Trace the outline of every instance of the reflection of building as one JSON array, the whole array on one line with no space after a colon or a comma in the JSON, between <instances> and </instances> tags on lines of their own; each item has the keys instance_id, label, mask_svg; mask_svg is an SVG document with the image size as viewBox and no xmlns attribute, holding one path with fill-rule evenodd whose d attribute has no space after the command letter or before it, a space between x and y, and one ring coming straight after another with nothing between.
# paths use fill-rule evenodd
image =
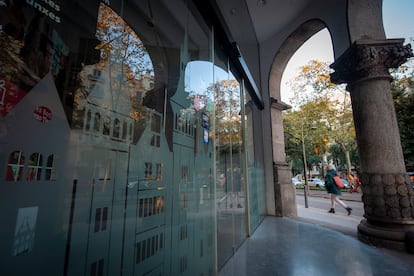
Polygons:
<instances>
[{"instance_id":1,"label":"reflection of building","mask_svg":"<svg viewBox=\"0 0 414 276\"><path fill-rule=\"evenodd\" d=\"M168 259L172 253L169 244L171 244L171 233L168 227L170 223L172 198L171 197L171 192L174 187L172 180L172 164L166 160L171 160L171 156L162 126L163 116L155 111L148 110L146 121L146 127L140 137L138 143L131 148L131 156L138 156L141 158L131 158L129 166L130 170L130 175L128 179L128 196L127 215L125 239L125 270L129 271L133 268L138 274L142 275L151 271L163 274L168 271L169 263ZM134 245L135 250L128 250L127 247Z\"/></svg>"},{"instance_id":2,"label":"reflection of building","mask_svg":"<svg viewBox=\"0 0 414 276\"><path fill-rule=\"evenodd\" d=\"M350 1L335 6L328 0L300 2L309 6L327 4L325 10L295 5L280 6L280 1L261 1L259 6L243 0L235 10L233 1L190 1L176 0L144 1L105 1L110 7L98 1L63 1L60 24L23 1L4 1L15 10L0 8L0 21L12 15L17 24L7 27L8 35L13 33L13 27L26 30L25 36L12 41L0 30L0 61L8 65L0 67L0 171L0 214L2 222L0 274L39 275L216 275L218 270L257 227L265 215L295 216L294 188L290 183L290 172L285 159L281 114L286 105L279 101L282 70L295 50L314 33L325 27L334 32L335 57L347 54L335 67L337 82L349 82L360 107L354 114L368 127L359 131L363 147L361 164L368 168L365 175L370 187L366 199L367 223L361 224L361 234L376 236L375 225L399 231L402 238L412 222L412 197L407 187L403 168L391 104L378 95L388 95L387 66L397 66L410 52L396 40L385 40L381 31L366 30L366 19L381 27L379 5L368 5L366 1ZM184 88L184 69L190 61L209 62L211 72L193 69L193 77L207 84L215 84L219 66L229 77L233 72L243 93L251 99L248 114L243 111L244 103L229 123L241 125L234 117L247 117L245 129L249 136L220 156L228 160L233 149L238 151L233 165L244 171L247 197L250 201L246 208L216 212L215 201L217 193L212 180L223 164L219 159L221 143L216 141L214 110L196 104L194 109ZM33 249L24 245L18 257L12 255L17 211L28 206L38 207ZM290 9L292 21L264 20ZM204 111L211 121L211 137L199 119ZM145 46L147 53L138 52L139 48L126 50L129 45ZM398 191L398 195L381 193L385 188ZM372 101L379 110L368 110L367 101ZM44 7L52 8L54 1L41 1ZM212 97L218 97L222 91L214 86ZM154 68L139 67L149 60ZM373 38L372 42L360 41L361 37ZM142 44L138 42L132 32L141 36ZM4 88L13 101L5 100ZM384 124L384 128L375 127L377 120ZM362 51L380 55L359 55ZM378 153L390 155L374 159ZM269 22L264 29L260 22ZM404 240L395 243L404 247ZM362 73L353 71L363 67ZM373 206L382 201L384 206ZM148 53L147 58L136 59Z\"/></svg>"}]
</instances>

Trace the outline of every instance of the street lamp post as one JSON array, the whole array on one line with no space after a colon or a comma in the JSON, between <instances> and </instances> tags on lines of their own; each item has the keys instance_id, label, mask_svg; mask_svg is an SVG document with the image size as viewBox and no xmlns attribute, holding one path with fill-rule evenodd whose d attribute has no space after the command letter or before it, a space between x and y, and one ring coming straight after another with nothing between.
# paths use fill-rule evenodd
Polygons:
<instances>
[{"instance_id":1,"label":"street lamp post","mask_svg":"<svg viewBox=\"0 0 414 276\"><path fill-rule=\"evenodd\" d=\"M302 138L302 151L303 159L304 171L305 183L304 188L304 192L305 208L308 208L308 200L307 196L308 184L307 165L306 156L305 146L304 137L304 124L302 120L301 130Z\"/></svg>"}]
</instances>

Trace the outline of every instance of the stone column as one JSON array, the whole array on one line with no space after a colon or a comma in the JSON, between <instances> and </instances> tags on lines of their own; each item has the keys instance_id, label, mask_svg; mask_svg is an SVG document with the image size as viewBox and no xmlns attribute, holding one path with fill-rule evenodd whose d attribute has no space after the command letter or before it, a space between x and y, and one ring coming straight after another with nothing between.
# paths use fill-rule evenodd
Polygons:
<instances>
[{"instance_id":1,"label":"stone column","mask_svg":"<svg viewBox=\"0 0 414 276\"><path fill-rule=\"evenodd\" d=\"M360 240L378 246L401 250L411 251L413 244L410 238L414 232L414 193L406 173L396 115L390 88L391 76L388 71L389 68L396 68L407 60L412 54L410 45L403 46L404 39L392 39L380 41L357 41L340 57L330 66L336 71L330 75L333 83L346 83L351 96L358 148L360 157L362 192L363 190L364 218L358 226L358 236Z\"/></svg>"},{"instance_id":2,"label":"stone column","mask_svg":"<svg viewBox=\"0 0 414 276\"><path fill-rule=\"evenodd\" d=\"M291 177L291 171L286 161L283 126L282 111L290 108L290 106L271 97L271 109L272 135L273 157L273 167L274 183L273 181L275 204L275 215L283 217L286 216L297 216L296 195L296 187L292 184Z\"/></svg>"}]
</instances>

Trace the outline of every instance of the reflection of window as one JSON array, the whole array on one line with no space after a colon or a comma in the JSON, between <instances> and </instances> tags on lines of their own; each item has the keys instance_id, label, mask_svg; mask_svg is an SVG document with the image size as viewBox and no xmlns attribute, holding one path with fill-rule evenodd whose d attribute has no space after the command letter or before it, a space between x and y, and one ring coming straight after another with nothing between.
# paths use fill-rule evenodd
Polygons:
<instances>
[{"instance_id":1,"label":"reflection of window","mask_svg":"<svg viewBox=\"0 0 414 276\"><path fill-rule=\"evenodd\" d=\"M108 213L108 207L104 207L103 210L103 214L102 221L101 230L106 230L107 225Z\"/></svg>"},{"instance_id":2,"label":"reflection of window","mask_svg":"<svg viewBox=\"0 0 414 276\"><path fill-rule=\"evenodd\" d=\"M183 274L187 269L187 256L182 256L179 261L180 263L180 269L179 267L180 274Z\"/></svg>"},{"instance_id":3,"label":"reflection of window","mask_svg":"<svg viewBox=\"0 0 414 276\"><path fill-rule=\"evenodd\" d=\"M99 132L100 128L100 115L99 113L95 113L94 120L94 131Z\"/></svg>"},{"instance_id":4,"label":"reflection of window","mask_svg":"<svg viewBox=\"0 0 414 276\"><path fill-rule=\"evenodd\" d=\"M182 166L182 168L181 179L186 180L188 180L189 174L189 170L188 166Z\"/></svg>"},{"instance_id":5,"label":"reflection of window","mask_svg":"<svg viewBox=\"0 0 414 276\"><path fill-rule=\"evenodd\" d=\"M153 134L151 138L151 143L150 141L151 146L158 147L160 147L160 135Z\"/></svg>"},{"instance_id":6,"label":"reflection of window","mask_svg":"<svg viewBox=\"0 0 414 276\"><path fill-rule=\"evenodd\" d=\"M164 211L165 201L164 196L158 196L157 198L156 196L155 203L155 210L156 214L163 213Z\"/></svg>"},{"instance_id":7,"label":"reflection of window","mask_svg":"<svg viewBox=\"0 0 414 276\"><path fill-rule=\"evenodd\" d=\"M93 76L96 80L97 79L101 76L101 71L96 69L93 69Z\"/></svg>"},{"instance_id":8,"label":"reflection of window","mask_svg":"<svg viewBox=\"0 0 414 276\"><path fill-rule=\"evenodd\" d=\"M131 123L129 126L129 136L130 138L134 136L132 134L133 130L133 126Z\"/></svg>"},{"instance_id":9,"label":"reflection of window","mask_svg":"<svg viewBox=\"0 0 414 276\"><path fill-rule=\"evenodd\" d=\"M29 163L28 164L27 177L26 177L28 181L40 180L41 175L41 171L43 160L43 158L41 154L37 153L34 153L30 155Z\"/></svg>"},{"instance_id":10,"label":"reflection of window","mask_svg":"<svg viewBox=\"0 0 414 276\"><path fill-rule=\"evenodd\" d=\"M163 213L164 211L165 201L164 196L150 196L152 197L140 198L139 201L139 206L138 217L143 217L152 216Z\"/></svg>"},{"instance_id":11,"label":"reflection of window","mask_svg":"<svg viewBox=\"0 0 414 276\"><path fill-rule=\"evenodd\" d=\"M152 163L148 162L145 162L145 178L148 179L152 179Z\"/></svg>"},{"instance_id":12,"label":"reflection of window","mask_svg":"<svg viewBox=\"0 0 414 276\"><path fill-rule=\"evenodd\" d=\"M175 129L180 132L187 134L187 135L194 136L194 124L192 119L188 117L189 115L190 114L186 114L185 111L182 110L181 114L176 114L174 119L175 121Z\"/></svg>"},{"instance_id":13,"label":"reflection of window","mask_svg":"<svg viewBox=\"0 0 414 276\"><path fill-rule=\"evenodd\" d=\"M153 203L154 202L152 197L149 197L148 200L148 216L152 216L153 212L153 206L154 208Z\"/></svg>"},{"instance_id":14,"label":"reflection of window","mask_svg":"<svg viewBox=\"0 0 414 276\"><path fill-rule=\"evenodd\" d=\"M104 274L104 259L100 259L100 260L91 264L91 270L90 275L93 276L103 276Z\"/></svg>"},{"instance_id":15,"label":"reflection of window","mask_svg":"<svg viewBox=\"0 0 414 276\"><path fill-rule=\"evenodd\" d=\"M57 178L57 170L56 168L57 164L57 160L56 156L52 154L51 156L50 154L47 160L45 171L45 180L56 180Z\"/></svg>"},{"instance_id":16,"label":"reflection of window","mask_svg":"<svg viewBox=\"0 0 414 276\"><path fill-rule=\"evenodd\" d=\"M160 133L161 129L161 119L160 115L156 114L152 114L151 127L151 131L158 133Z\"/></svg>"},{"instance_id":17,"label":"reflection of window","mask_svg":"<svg viewBox=\"0 0 414 276\"><path fill-rule=\"evenodd\" d=\"M106 116L104 121L103 128L103 135L109 135L110 133L110 128L111 120L109 116Z\"/></svg>"},{"instance_id":18,"label":"reflection of window","mask_svg":"<svg viewBox=\"0 0 414 276\"><path fill-rule=\"evenodd\" d=\"M162 164L158 163L156 165L156 180L160 181L161 179L162 181Z\"/></svg>"},{"instance_id":19,"label":"reflection of window","mask_svg":"<svg viewBox=\"0 0 414 276\"><path fill-rule=\"evenodd\" d=\"M101 208L97 208L95 212L95 221L94 232L98 232L100 228L101 218L101 210L102 210Z\"/></svg>"},{"instance_id":20,"label":"reflection of window","mask_svg":"<svg viewBox=\"0 0 414 276\"><path fill-rule=\"evenodd\" d=\"M108 207L103 207L105 208L97 208L95 212L95 221L94 232L97 232L106 230L107 225L108 211Z\"/></svg>"},{"instance_id":21,"label":"reflection of window","mask_svg":"<svg viewBox=\"0 0 414 276\"><path fill-rule=\"evenodd\" d=\"M113 137L118 138L119 138L120 134L120 130L121 124L119 119L115 119L114 122Z\"/></svg>"},{"instance_id":22,"label":"reflection of window","mask_svg":"<svg viewBox=\"0 0 414 276\"><path fill-rule=\"evenodd\" d=\"M135 96L137 97L135 97L136 99L137 100L140 102L141 102L143 97L142 96L142 92L141 91L137 91Z\"/></svg>"},{"instance_id":23,"label":"reflection of window","mask_svg":"<svg viewBox=\"0 0 414 276\"><path fill-rule=\"evenodd\" d=\"M188 198L187 194L184 193L180 195L180 204L181 208L185 209L186 208L188 207Z\"/></svg>"},{"instance_id":24,"label":"reflection of window","mask_svg":"<svg viewBox=\"0 0 414 276\"><path fill-rule=\"evenodd\" d=\"M151 119L151 131L154 132L154 133L151 138L151 146L160 147L160 140L161 122L161 116L158 114L152 114Z\"/></svg>"},{"instance_id":25,"label":"reflection of window","mask_svg":"<svg viewBox=\"0 0 414 276\"><path fill-rule=\"evenodd\" d=\"M182 132L183 132L184 127L185 123L184 118L183 120L182 116L178 116L177 123L177 130L178 130Z\"/></svg>"},{"instance_id":26,"label":"reflection of window","mask_svg":"<svg viewBox=\"0 0 414 276\"><path fill-rule=\"evenodd\" d=\"M187 224L184 224L180 226L180 240L183 240L188 238L188 229Z\"/></svg>"},{"instance_id":27,"label":"reflection of window","mask_svg":"<svg viewBox=\"0 0 414 276\"><path fill-rule=\"evenodd\" d=\"M25 158L22 152L20 151L15 151L10 154L8 162L6 177L6 181L20 181L22 176L22 173L24 165Z\"/></svg>"},{"instance_id":28,"label":"reflection of window","mask_svg":"<svg viewBox=\"0 0 414 276\"><path fill-rule=\"evenodd\" d=\"M85 130L89 131L88 130L90 129L91 117L91 112L90 109L87 113L86 122Z\"/></svg>"},{"instance_id":29,"label":"reflection of window","mask_svg":"<svg viewBox=\"0 0 414 276\"><path fill-rule=\"evenodd\" d=\"M136 255L135 253L136 258L135 262L137 264L145 260L157 255L164 247L164 242L163 233L160 233L153 236L149 237L137 242L136 245Z\"/></svg>"},{"instance_id":30,"label":"reflection of window","mask_svg":"<svg viewBox=\"0 0 414 276\"><path fill-rule=\"evenodd\" d=\"M127 122L125 121L123 122L122 133L122 139L124 139L125 141L127 134Z\"/></svg>"}]
</instances>

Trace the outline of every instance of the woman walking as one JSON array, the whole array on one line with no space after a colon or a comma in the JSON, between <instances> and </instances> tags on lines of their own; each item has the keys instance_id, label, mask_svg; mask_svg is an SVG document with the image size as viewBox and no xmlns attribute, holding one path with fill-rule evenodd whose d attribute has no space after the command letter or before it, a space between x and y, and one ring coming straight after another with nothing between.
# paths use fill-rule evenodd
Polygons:
<instances>
[{"instance_id":1,"label":"woman walking","mask_svg":"<svg viewBox=\"0 0 414 276\"><path fill-rule=\"evenodd\" d=\"M335 204L336 202L342 206L347 212L349 217L350 213L351 215L352 208L348 207L339 197L341 195L341 191L336 185L333 177L337 175L336 171L332 165L327 165L326 167L325 186L327 190L327 192L331 194L331 207L329 211L327 212L331 213L335 213Z\"/></svg>"}]
</instances>

